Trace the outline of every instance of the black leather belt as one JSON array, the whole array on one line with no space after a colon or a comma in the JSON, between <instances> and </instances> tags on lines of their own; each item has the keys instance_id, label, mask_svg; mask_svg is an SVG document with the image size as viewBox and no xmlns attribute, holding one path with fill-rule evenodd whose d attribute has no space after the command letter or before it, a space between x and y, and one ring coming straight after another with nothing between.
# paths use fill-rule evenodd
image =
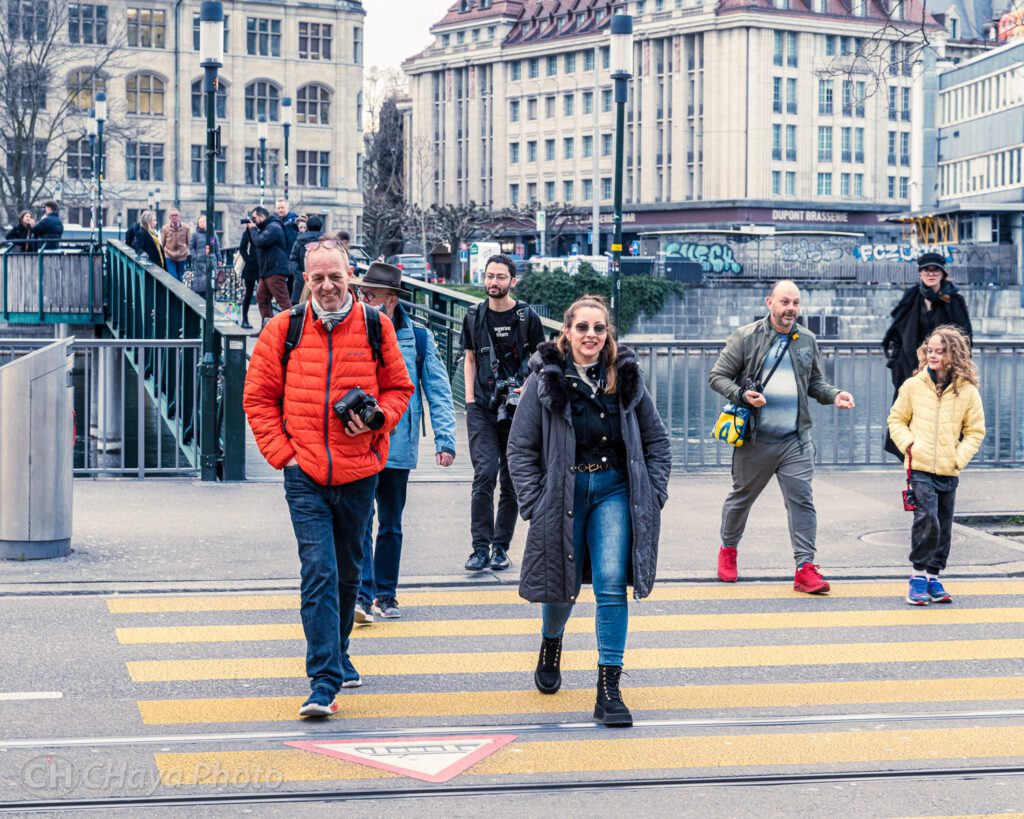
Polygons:
<instances>
[{"instance_id":1,"label":"black leather belt","mask_svg":"<svg viewBox=\"0 0 1024 819\"><path fill-rule=\"evenodd\" d=\"M625 465L620 462L610 461L601 461L603 462L581 463L570 467L570 473L591 473L595 472L621 468Z\"/></svg>"}]
</instances>

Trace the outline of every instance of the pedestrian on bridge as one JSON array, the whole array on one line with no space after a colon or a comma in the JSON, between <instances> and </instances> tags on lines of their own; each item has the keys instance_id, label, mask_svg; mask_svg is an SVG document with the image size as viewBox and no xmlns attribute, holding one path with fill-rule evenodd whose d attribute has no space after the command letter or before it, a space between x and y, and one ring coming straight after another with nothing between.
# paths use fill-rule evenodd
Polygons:
<instances>
[{"instance_id":1,"label":"pedestrian on bridge","mask_svg":"<svg viewBox=\"0 0 1024 819\"><path fill-rule=\"evenodd\" d=\"M305 269L305 252L306 246L317 241L324 236L322 218L314 214L306 218L301 218L299 222L304 228L299 234L290 251L289 270L294 282L291 291L291 298L294 304L302 301L301 297L305 282L302 275Z\"/></svg>"},{"instance_id":2,"label":"pedestrian on bridge","mask_svg":"<svg viewBox=\"0 0 1024 819\"><path fill-rule=\"evenodd\" d=\"M797 322L801 307L801 292L793 281L781 280L775 283L766 299L767 317L737 329L730 337L707 377L710 387L735 405L751 407L755 424L749 440L733 449L732 471L733 487L722 508L721 545L718 556L718 578L724 582L736 582L738 549L751 507L774 475L778 481L785 503L795 563L794 590L806 593L826 593L831 589L815 562L817 521L811 486L814 469L814 449L811 437L812 422L808 398L845 410L855 407L853 395L827 383L822 373L822 357L814 335Z\"/></svg>"},{"instance_id":3,"label":"pedestrian on bridge","mask_svg":"<svg viewBox=\"0 0 1024 819\"><path fill-rule=\"evenodd\" d=\"M372 622L375 615L387 621L402 616L396 599L403 540L402 522L410 473L418 466L419 440L424 419L424 396L429 404L429 416L433 433L436 464L450 468L456 457L456 424L451 384L431 331L413 320L400 302L400 298L411 299L411 294L402 288L401 269L379 261L372 263L362 280L352 280L358 285L360 298L365 303L378 309L392 320L414 392L408 408L391 437L391 446L386 465L378 478L376 497L378 525L375 549L372 529L373 510L367 523L363 546L362 579L356 611L356 622Z\"/></svg>"},{"instance_id":4,"label":"pedestrian on bridge","mask_svg":"<svg viewBox=\"0 0 1024 819\"><path fill-rule=\"evenodd\" d=\"M243 261L241 275L244 288L241 310L242 320L240 326L244 329L252 329L248 317L253 298L259 279L259 268L255 245L252 240L252 235L249 229L244 229L240 238L238 252Z\"/></svg>"},{"instance_id":5,"label":"pedestrian on bridge","mask_svg":"<svg viewBox=\"0 0 1024 819\"><path fill-rule=\"evenodd\" d=\"M914 520L912 528L910 560L912 568L906 601L912 605L922 606L931 603L950 603L952 599L940 582L938 574L945 569L950 549L955 499L960 474L980 448L986 432L983 406L978 387L977 372L971 359L969 339L958 326L946 325L936 329L917 350L918 366L916 373L901 386L888 418L891 439L902 453L914 500Z\"/></svg>"},{"instance_id":6,"label":"pedestrian on bridge","mask_svg":"<svg viewBox=\"0 0 1024 819\"><path fill-rule=\"evenodd\" d=\"M348 258L332 239L308 249L305 277L311 291L310 302L269 320L255 345L246 378L243 405L260 450L272 467L284 470L284 489L297 542L301 568L300 613L307 645L306 668L312 691L298 713L305 717L325 717L339 710L335 698L340 688L360 685L362 680L346 656L360 580L363 537L373 501L377 477L389 457L390 437L406 410L413 390L391 320L355 300L349 288Z\"/></svg>"},{"instance_id":7,"label":"pedestrian on bridge","mask_svg":"<svg viewBox=\"0 0 1024 819\"><path fill-rule=\"evenodd\" d=\"M59 206L55 200L47 200L44 204L44 216L33 226L33 237L39 244L39 250L57 250L64 231L64 226L59 214Z\"/></svg>"},{"instance_id":8,"label":"pedestrian on bridge","mask_svg":"<svg viewBox=\"0 0 1024 819\"><path fill-rule=\"evenodd\" d=\"M156 230L156 216L153 211L145 210L140 215L138 221L138 227L133 235L132 244L134 250L139 256L143 256L151 263L165 269L165 260L159 236Z\"/></svg>"},{"instance_id":9,"label":"pedestrian on bridge","mask_svg":"<svg viewBox=\"0 0 1024 819\"><path fill-rule=\"evenodd\" d=\"M19 215L16 223L5 235L5 239L11 242L10 247L12 253L29 253L34 252L36 243L33 239L33 229L35 221L31 210L24 210Z\"/></svg>"},{"instance_id":10,"label":"pedestrian on bridge","mask_svg":"<svg viewBox=\"0 0 1024 819\"><path fill-rule=\"evenodd\" d=\"M212 285L216 290L216 279L218 267L222 259L219 243L215 232L207 236L206 223L206 216L201 214L197 218L195 231L191 235L189 245L189 254L193 260L193 275L191 285L191 289L199 295L205 297L206 291L212 280Z\"/></svg>"},{"instance_id":11,"label":"pedestrian on bridge","mask_svg":"<svg viewBox=\"0 0 1024 819\"><path fill-rule=\"evenodd\" d=\"M559 341L542 343L529 361L530 374L512 423L507 456L523 519L531 521L521 570L520 595L529 601L542 603L541 649L534 677L536 687L544 694L555 694L561 686L560 662L564 630L584 582L592 582L597 605L596 628L599 658L595 720L610 726L632 726L632 716L619 693L628 623L627 583L632 583L636 600L648 596L655 580L662 509L666 501L672 457L669 436L645 386L633 351L616 343L606 303L597 296L582 296L567 309Z\"/></svg>"},{"instance_id":12,"label":"pedestrian on bridge","mask_svg":"<svg viewBox=\"0 0 1024 819\"><path fill-rule=\"evenodd\" d=\"M181 222L180 211L176 208L171 208L168 213L169 221L162 229L160 235L160 242L166 262L167 271L178 280L182 282L190 252L190 242L191 232L189 226Z\"/></svg>"},{"instance_id":13,"label":"pedestrian on bridge","mask_svg":"<svg viewBox=\"0 0 1024 819\"><path fill-rule=\"evenodd\" d=\"M266 325L274 314L272 304L275 300L282 312L289 310L292 304L287 284L289 254L286 245L286 235L281 219L276 215L271 215L266 208L259 206L253 210L249 231L252 242L255 247L259 271L259 283L256 294L257 303L261 318L261 327Z\"/></svg>"}]
</instances>

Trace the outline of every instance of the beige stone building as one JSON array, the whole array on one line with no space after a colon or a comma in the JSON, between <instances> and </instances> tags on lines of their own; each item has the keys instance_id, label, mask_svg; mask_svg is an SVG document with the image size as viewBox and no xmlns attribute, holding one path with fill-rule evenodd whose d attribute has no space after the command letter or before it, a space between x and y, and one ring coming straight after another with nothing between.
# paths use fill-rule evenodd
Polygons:
<instances>
[{"instance_id":1,"label":"beige stone building","mask_svg":"<svg viewBox=\"0 0 1024 819\"><path fill-rule=\"evenodd\" d=\"M405 62L411 92L410 191L425 202L492 201L498 208L525 202L570 203L588 211L596 197L610 225L614 166L614 109L609 68L609 17L618 10L634 15L635 54L627 121L624 223L627 241L661 230L690 227L734 227L746 224L881 231L878 216L905 208L910 198L912 109L912 70L922 33L921 0L882 4L862 0L644 0L459 0L433 28L433 45ZM557 252L587 241L585 226L569 233ZM939 25L925 16L933 42L946 36Z\"/></svg>"},{"instance_id":2,"label":"beige stone building","mask_svg":"<svg viewBox=\"0 0 1024 819\"><path fill-rule=\"evenodd\" d=\"M239 215L260 202L258 115L268 116L266 199L269 208L283 194L284 172L283 100L292 99L293 124L290 130L290 200L293 210L326 214L329 228L358 230L361 209L362 93L365 12L359 0L339 0L329 3L225 0L225 63L220 72L223 93L216 106L224 150L217 171L217 213L228 244L237 240ZM201 92L203 71L199 56L199 1L101 0L71 4L68 19L68 38L83 48L116 42L123 43L102 82L108 97L110 128L122 136L106 141L105 226L126 228L143 208L159 205L162 220L171 205L180 206L185 221L192 223L205 205L205 112ZM71 144L58 181L66 222L89 224L92 184L87 141ZM73 60L65 67L69 91L79 95L83 130L94 90L80 85Z\"/></svg>"}]
</instances>

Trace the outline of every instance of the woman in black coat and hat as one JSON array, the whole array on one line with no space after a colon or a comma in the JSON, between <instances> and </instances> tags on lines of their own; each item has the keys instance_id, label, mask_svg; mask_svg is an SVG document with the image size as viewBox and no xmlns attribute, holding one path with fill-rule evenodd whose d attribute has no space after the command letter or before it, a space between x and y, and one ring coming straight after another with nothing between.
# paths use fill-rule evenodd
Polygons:
<instances>
[{"instance_id":1,"label":"woman in black coat and hat","mask_svg":"<svg viewBox=\"0 0 1024 819\"><path fill-rule=\"evenodd\" d=\"M893 403L900 387L918 368L917 349L940 325L955 325L962 329L971 341L973 332L966 303L958 288L949 281L945 258L941 253L928 252L918 258L919 283L907 289L891 314L893 320L882 342L895 391ZM903 457L886 431L884 449L898 457Z\"/></svg>"},{"instance_id":2,"label":"woman in black coat and hat","mask_svg":"<svg viewBox=\"0 0 1024 819\"><path fill-rule=\"evenodd\" d=\"M523 519L531 521L521 569L520 596L542 604L541 649L533 680L541 693L555 694L561 686L560 661L563 634L583 582L592 582L596 601L596 631L599 654L595 720L610 726L631 726L632 716L622 700L619 686L628 626L627 584L632 585L637 600L649 595L655 579L662 508L666 500L672 457L669 437L643 381L633 351L616 345L606 304L599 297L583 296L567 309L559 341L540 344L529 363L531 372L514 415L507 445L507 459Z\"/></svg>"}]
</instances>

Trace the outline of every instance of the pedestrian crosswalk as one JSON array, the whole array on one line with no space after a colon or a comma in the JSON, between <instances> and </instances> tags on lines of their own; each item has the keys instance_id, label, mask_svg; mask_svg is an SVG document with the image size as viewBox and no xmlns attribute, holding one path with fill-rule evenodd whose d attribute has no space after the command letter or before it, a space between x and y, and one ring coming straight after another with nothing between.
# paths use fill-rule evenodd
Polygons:
<instances>
[{"instance_id":1,"label":"pedestrian crosswalk","mask_svg":"<svg viewBox=\"0 0 1024 819\"><path fill-rule=\"evenodd\" d=\"M596 728L566 738L535 731L507 745L462 775L528 779L538 776L690 772L834 769L949 764L995 765L1024 758L1024 654L1024 580L973 580L949 584L957 603L912 610L903 603L904 583L841 583L827 599L796 595L788 584L661 584L649 600L632 606L623 693L639 724L633 730L612 735ZM434 726L541 725L585 721L593 709L596 661L592 598L585 594L568 630L561 662L566 681L560 694L544 697L531 686L538 642L539 612L506 589L464 590L448 589L402 593L403 620L355 628L350 653L366 684L341 693L339 714L322 724L324 731L422 729ZM295 594L118 596L106 600L111 623L146 730L255 731L285 724L305 730L296 713L305 695L304 647ZM268 741L256 749L157 753L153 758L166 783L203 786L203 770L270 770L287 782L374 781L398 775ZM708 720L820 715L818 730L783 723L738 731L735 726L709 727ZM896 715L959 713L956 724L891 721ZM877 725L827 724L829 715L885 714Z\"/></svg>"}]
</instances>

